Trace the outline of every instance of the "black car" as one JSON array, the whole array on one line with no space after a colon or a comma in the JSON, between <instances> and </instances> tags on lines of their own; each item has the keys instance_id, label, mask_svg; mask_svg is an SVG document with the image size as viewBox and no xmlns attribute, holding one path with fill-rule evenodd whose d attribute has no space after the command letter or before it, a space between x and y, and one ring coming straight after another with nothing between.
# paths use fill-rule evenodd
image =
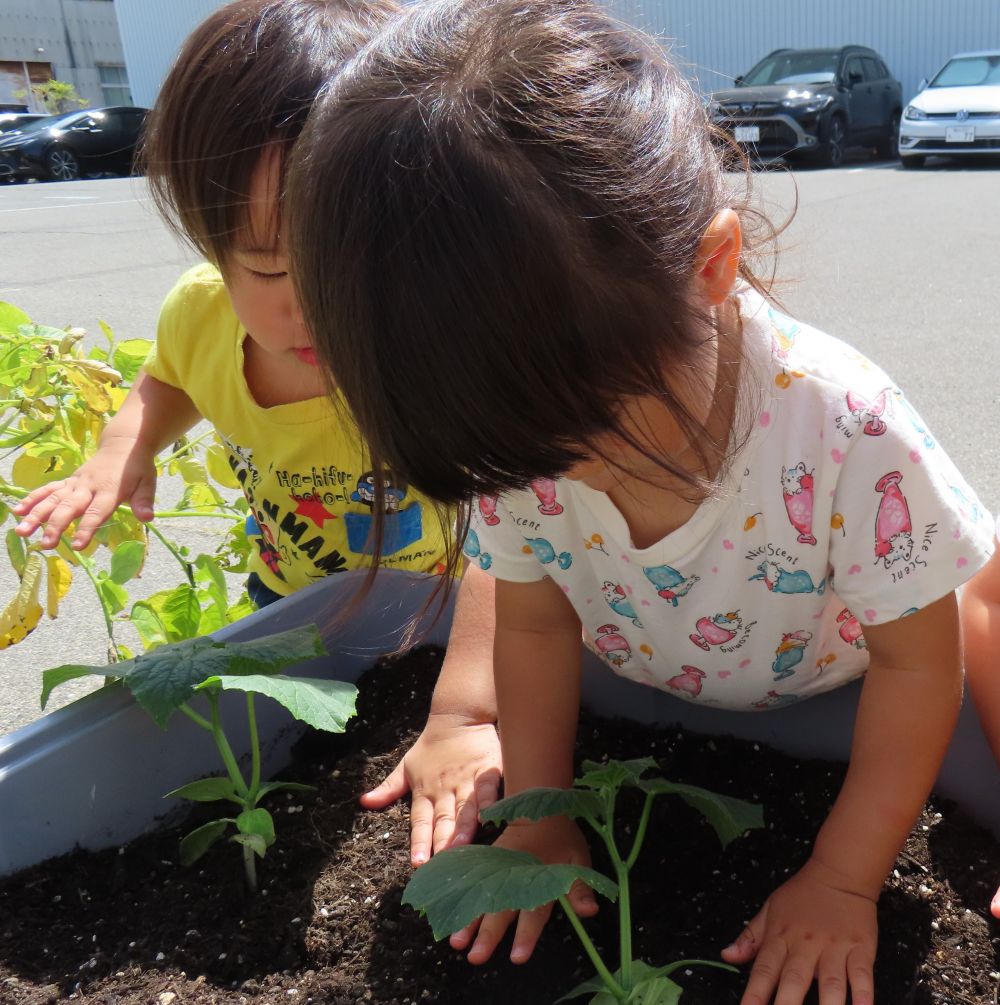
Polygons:
<instances>
[{"instance_id":1,"label":"black car","mask_svg":"<svg viewBox=\"0 0 1000 1005\"><path fill-rule=\"evenodd\" d=\"M109 172L126 175L132 173L136 149L148 109L123 106L78 111L30 122L17 130L0 136L0 179L36 178L54 180L71 180L79 177Z\"/></svg>"},{"instance_id":2,"label":"black car","mask_svg":"<svg viewBox=\"0 0 1000 1005\"><path fill-rule=\"evenodd\" d=\"M902 106L900 83L892 77L882 58L870 48L852 45L839 48L817 49L778 49L768 55L743 76L736 78L734 88L712 93L709 109L713 120L751 154L764 159L806 153L833 167L841 163L845 149L850 146L875 147L880 157L895 157Z\"/></svg>"},{"instance_id":3,"label":"black car","mask_svg":"<svg viewBox=\"0 0 1000 1005\"><path fill-rule=\"evenodd\" d=\"M50 117L42 113L19 112L10 112L0 111L0 134L7 133L20 129L25 125L31 122Z\"/></svg>"}]
</instances>

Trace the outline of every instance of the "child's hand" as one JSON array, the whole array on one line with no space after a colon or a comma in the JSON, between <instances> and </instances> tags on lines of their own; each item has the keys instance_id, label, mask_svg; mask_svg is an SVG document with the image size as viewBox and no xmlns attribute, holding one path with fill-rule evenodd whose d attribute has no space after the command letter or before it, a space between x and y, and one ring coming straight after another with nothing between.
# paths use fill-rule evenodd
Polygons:
<instances>
[{"instance_id":1,"label":"child's hand","mask_svg":"<svg viewBox=\"0 0 1000 1005\"><path fill-rule=\"evenodd\" d=\"M40 544L45 548L54 548L71 522L80 517L71 545L76 551L85 548L95 533L121 502L128 500L136 518L144 522L152 519L156 477L153 455L140 448L134 439L116 437L103 444L95 455L68 478L44 485L32 492L11 509L14 514L22 518L15 530L18 535L28 538L40 525L45 527Z\"/></svg>"},{"instance_id":2,"label":"child's hand","mask_svg":"<svg viewBox=\"0 0 1000 1005\"><path fill-rule=\"evenodd\" d=\"M475 937L467 956L469 963L480 964L487 962L509 926L517 915L517 925L509 960L516 964L525 963L531 956L543 928L547 922L553 906L551 902L531 911L508 911L482 917L449 938L452 948L463 951ZM497 846L532 853L545 863L567 863L590 866L589 848L580 830L572 820L562 816L545 818L539 821L510 824L497 841ZM592 917L598 910L596 899L591 889L577 881L568 893L573 910L581 917Z\"/></svg>"},{"instance_id":3,"label":"child's hand","mask_svg":"<svg viewBox=\"0 0 1000 1005\"><path fill-rule=\"evenodd\" d=\"M833 874L811 859L798 873L776 890L735 942L722 952L727 963L742 965L757 957L740 1005L768 1005L774 995L774 1005L801 1005L814 978L818 982L820 1005L845 1005L849 986L852 1005L874 1005L873 969L877 938L876 904L868 897L839 888Z\"/></svg>"},{"instance_id":4,"label":"child's hand","mask_svg":"<svg viewBox=\"0 0 1000 1005\"><path fill-rule=\"evenodd\" d=\"M996 893L995 893L991 903L991 914L996 918L1000 919L1000 889L999 887Z\"/></svg>"},{"instance_id":5,"label":"child's hand","mask_svg":"<svg viewBox=\"0 0 1000 1005\"><path fill-rule=\"evenodd\" d=\"M421 735L388 777L376 788L361 796L362 805L370 809L382 809L412 790L411 813L411 861L414 867L421 865L436 853L449 846L469 843L475 835L479 811L496 801L502 770L499 738L494 724L474 721L457 714L431 713Z\"/></svg>"}]
</instances>

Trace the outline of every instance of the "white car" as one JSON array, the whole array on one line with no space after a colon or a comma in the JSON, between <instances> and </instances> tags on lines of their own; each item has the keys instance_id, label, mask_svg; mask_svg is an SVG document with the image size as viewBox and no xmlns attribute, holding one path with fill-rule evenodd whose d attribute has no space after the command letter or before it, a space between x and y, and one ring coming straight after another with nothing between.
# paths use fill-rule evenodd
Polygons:
<instances>
[{"instance_id":1,"label":"white car","mask_svg":"<svg viewBox=\"0 0 1000 1005\"><path fill-rule=\"evenodd\" d=\"M903 166L909 168L920 167L929 154L952 156L1000 154L1000 50L956 54L949 60L930 82L922 82L920 91L904 111L900 126L899 153Z\"/></svg>"}]
</instances>

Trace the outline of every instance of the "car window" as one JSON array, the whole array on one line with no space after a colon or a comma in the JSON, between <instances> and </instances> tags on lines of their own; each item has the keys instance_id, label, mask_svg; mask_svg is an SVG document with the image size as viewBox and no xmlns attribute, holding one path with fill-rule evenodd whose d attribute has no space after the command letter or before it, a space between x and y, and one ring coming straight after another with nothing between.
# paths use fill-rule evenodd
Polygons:
<instances>
[{"instance_id":1,"label":"car window","mask_svg":"<svg viewBox=\"0 0 1000 1005\"><path fill-rule=\"evenodd\" d=\"M856 57L851 57L846 60L844 71L845 81L850 82L852 73L858 75L863 79L864 73L860 58Z\"/></svg>"},{"instance_id":2,"label":"car window","mask_svg":"<svg viewBox=\"0 0 1000 1005\"><path fill-rule=\"evenodd\" d=\"M865 80L869 82L873 82L883 80L885 75L881 73L879 66L876 60L870 57L862 57L862 62L864 70Z\"/></svg>"},{"instance_id":3,"label":"car window","mask_svg":"<svg viewBox=\"0 0 1000 1005\"><path fill-rule=\"evenodd\" d=\"M880 79L891 79L892 75L886 65L880 60L876 60L876 63L880 71L881 76Z\"/></svg>"},{"instance_id":4,"label":"car window","mask_svg":"<svg viewBox=\"0 0 1000 1005\"><path fill-rule=\"evenodd\" d=\"M1000 84L1000 55L976 57L961 57L950 60L942 69L930 84L931 88L942 87L975 86L990 84Z\"/></svg>"},{"instance_id":5,"label":"car window","mask_svg":"<svg viewBox=\"0 0 1000 1005\"><path fill-rule=\"evenodd\" d=\"M837 58L835 53L827 51L801 50L792 51L776 53L767 57L751 69L744 77L744 84L754 86L773 84L814 83L830 83L836 75Z\"/></svg>"}]
</instances>

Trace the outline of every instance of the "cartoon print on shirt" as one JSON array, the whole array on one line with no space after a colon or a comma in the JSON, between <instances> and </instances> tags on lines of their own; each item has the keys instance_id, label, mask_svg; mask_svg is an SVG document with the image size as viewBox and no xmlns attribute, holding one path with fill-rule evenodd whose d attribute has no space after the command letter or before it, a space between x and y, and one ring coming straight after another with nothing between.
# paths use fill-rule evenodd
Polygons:
<instances>
[{"instance_id":1,"label":"cartoon print on shirt","mask_svg":"<svg viewBox=\"0 0 1000 1005\"><path fill-rule=\"evenodd\" d=\"M369 471L361 475L358 479L355 491L350 496L351 500L362 503L370 508L374 506L376 499L374 473ZM399 511L401 501L407 494L406 488L394 486L390 477L383 478L384 504L386 513L394 513Z\"/></svg>"},{"instance_id":2,"label":"cartoon print on shirt","mask_svg":"<svg viewBox=\"0 0 1000 1005\"><path fill-rule=\"evenodd\" d=\"M769 314L771 322L771 338L773 354L783 362L787 361L788 355L795 343L796 338L800 331L799 325L789 319L781 319L788 323L788 328L778 323L775 313L769 310Z\"/></svg>"},{"instance_id":3,"label":"cartoon print on shirt","mask_svg":"<svg viewBox=\"0 0 1000 1005\"><path fill-rule=\"evenodd\" d=\"M294 515L305 517L310 520L318 527L322 529L327 521L339 519L336 515L328 511L317 494L309 493L301 496L293 493L288 497L296 504Z\"/></svg>"},{"instance_id":4,"label":"cartoon print on shirt","mask_svg":"<svg viewBox=\"0 0 1000 1005\"><path fill-rule=\"evenodd\" d=\"M851 419L857 427L861 427L864 434L870 436L882 436L888 428L882 417L890 405L889 395L892 389L887 387L882 389L871 402L856 391L847 391L846 396L846 404L849 416L840 416L837 420L837 426L849 439L855 432L848 427Z\"/></svg>"},{"instance_id":5,"label":"cartoon print on shirt","mask_svg":"<svg viewBox=\"0 0 1000 1005\"><path fill-rule=\"evenodd\" d=\"M703 680L706 676L704 671L693 666L683 665L681 669L682 673L667 680L666 686L696 698L701 693Z\"/></svg>"},{"instance_id":6,"label":"cartoon print on shirt","mask_svg":"<svg viewBox=\"0 0 1000 1005\"><path fill-rule=\"evenodd\" d=\"M234 475L243 489L252 495L252 490L261 482L261 475L253 461L252 450L237 444L220 433L219 435L229 455L229 463Z\"/></svg>"},{"instance_id":7,"label":"cartoon print on shirt","mask_svg":"<svg viewBox=\"0 0 1000 1005\"><path fill-rule=\"evenodd\" d=\"M797 700L797 696L793 694L779 694L773 690L769 690L764 698L751 703L753 708L763 710L789 704Z\"/></svg>"},{"instance_id":8,"label":"cartoon print on shirt","mask_svg":"<svg viewBox=\"0 0 1000 1005\"><path fill-rule=\"evenodd\" d=\"M657 588L658 596L667 601L676 609L679 598L686 596L695 584L700 581L700 577L696 575L686 577L676 569L668 565L663 565L654 567L644 567L643 572L649 581Z\"/></svg>"},{"instance_id":9,"label":"cartoon print on shirt","mask_svg":"<svg viewBox=\"0 0 1000 1005\"><path fill-rule=\"evenodd\" d=\"M555 516L563 513L564 507L556 500L556 483L553 479L545 478L540 478L532 481L529 485L539 501L538 510L542 515Z\"/></svg>"},{"instance_id":10,"label":"cartoon print on shirt","mask_svg":"<svg viewBox=\"0 0 1000 1005\"><path fill-rule=\"evenodd\" d=\"M816 669L818 674L821 676L826 667L837 661L837 656L831 652L816 660Z\"/></svg>"},{"instance_id":11,"label":"cartoon print on shirt","mask_svg":"<svg viewBox=\"0 0 1000 1005\"><path fill-rule=\"evenodd\" d=\"M695 626L697 631L689 636L690 640L697 646L705 651L710 651L711 646L720 646L733 641L743 628L743 622L739 611L716 614L710 617L703 617L697 620Z\"/></svg>"},{"instance_id":12,"label":"cartoon print on shirt","mask_svg":"<svg viewBox=\"0 0 1000 1005\"><path fill-rule=\"evenodd\" d=\"M617 625L608 624L599 627L594 641L595 648L610 662L617 667L621 667L632 658L629 642L620 633Z\"/></svg>"},{"instance_id":13,"label":"cartoon print on shirt","mask_svg":"<svg viewBox=\"0 0 1000 1005\"><path fill-rule=\"evenodd\" d=\"M860 623L848 608L844 608L837 616L836 620L839 626L839 635L844 642L860 650L867 649L867 646Z\"/></svg>"},{"instance_id":14,"label":"cartoon print on shirt","mask_svg":"<svg viewBox=\"0 0 1000 1005\"><path fill-rule=\"evenodd\" d=\"M887 570L898 560L909 561L913 550L912 525L907 502L899 486L903 476L898 470L886 474L876 482L874 491L882 495L877 512L875 524L875 562L883 561Z\"/></svg>"},{"instance_id":15,"label":"cartoon print on shirt","mask_svg":"<svg viewBox=\"0 0 1000 1005\"><path fill-rule=\"evenodd\" d=\"M522 548L523 553L533 553L538 561L544 565L556 562L561 569L566 570L572 565L572 554L568 552L562 552L557 554L551 542L543 538L526 539L526 543Z\"/></svg>"},{"instance_id":16,"label":"cartoon print on shirt","mask_svg":"<svg viewBox=\"0 0 1000 1005\"><path fill-rule=\"evenodd\" d=\"M914 429L922 439L924 448L930 450L936 448L936 442L927 429L919 415L899 388L893 388L891 392L895 401L906 413Z\"/></svg>"},{"instance_id":17,"label":"cartoon print on shirt","mask_svg":"<svg viewBox=\"0 0 1000 1005\"><path fill-rule=\"evenodd\" d=\"M498 495L482 495L478 497L478 507L484 522L487 526L495 526L500 523L500 518L496 513L498 499Z\"/></svg>"},{"instance_id":18,"label":"cartoon print on shirt","mask_svg":"<svg viewBox=\"0 0 1000 1005\"><path fill-rule=\"evenodd\" d=\"M280 551L276 548L263 536L254 539L262 560L274 576L283 581L286 579L280 568L283 558Z\"/></svg>"},{"instance_id":19,"label":"cartoon print on shirt","mask_svg":"<svg viewBox=\"0 0 1000 1005\"><path fill-rule=\"evenodd\" d=\"M477 561L480 566L484 570L488 570L492 565L493 560L490 554L481 550L480 542L477 533L471 527L467 532L466 540L463 549L463 553L472 560Z\"/></svg>"},{"instance_id":20,"label":"cartoon print on shirt","mask_svg":"<svg viewBox=\"0 0 1000 1005\"><path fill-rule=\"evenodd\" d=\"M815 593L819 596L823 596L826 586L826 579L821 580L818 586L814 584L811 576L808 571L803 569L793 570L785 569L775 562L765 560L757 566L757 573L748 578L748 582L763 580L769 591L786 595Z\"/></svg>"},{"instance_id":21,"label":"cartoon print on shirt","mask_svg":"<svg viewBox=\"0 0 1000 1005\"><path fill-rule=\"evenodd\" d=\"M797 541L802 544L817 545L817 540L812 531L814 496L814 472L806 470L805 462L800 462L791 468L782 467L781 481L783 498L789 520L798 533Z\"/></svg>"},{"instance_id":22,"label":"cartoon print on shirt","mask_svg":"<svg viewBox=\"0 0 1000 1005\"><path fill-rule=\"evenodd\" d=\"M975 496L970 497L962 487L946 481L947 486L957 501L960 515L966 520L974 524L979 522L984 515Z\"/></svg>"},{"instance_id":23,"label":"cartoon print on shirt","mask_svg":"<svg viewBox=\"0 0 1000 1005\"><path fill-rule=\"evenodd\" d=\"M602 592L605 600L614 612L622 617L631 619L634 625L638 627L643 627L623 587L610 581L605 581L602 585Z\"/></svg>"},{"instance_id":24,"label":"cartoon print on shirt","mask_svg":"<svg viewBox=\"0 0 1000 1005\"><path fill-rule=\"evenodd\" d=\"M802 662L807 645L813 636L811 632L801 630L783 634L782 639L775 652L775 658L772 668L776 681L784 679L793 675L798 664Z\"/></svg>"}]
</instances>

